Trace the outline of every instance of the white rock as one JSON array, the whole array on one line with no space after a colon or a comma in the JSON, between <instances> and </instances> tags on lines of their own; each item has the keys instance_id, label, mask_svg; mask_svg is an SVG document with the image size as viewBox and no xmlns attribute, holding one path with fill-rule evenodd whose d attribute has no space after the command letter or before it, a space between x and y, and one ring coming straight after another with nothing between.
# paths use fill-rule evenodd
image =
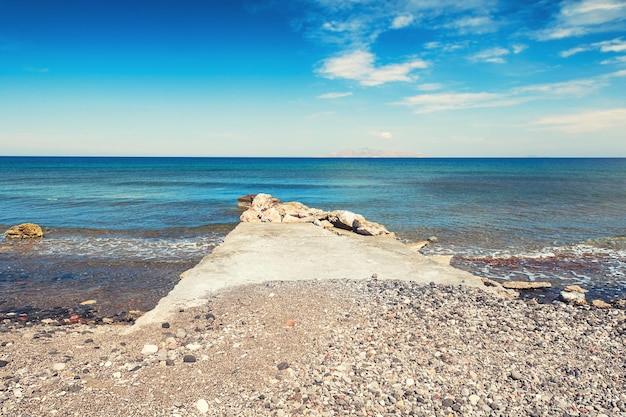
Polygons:
<instances>
[{"instance_id":1,"label":"white rock","mask_svg":"<svg viewBox=\"0 0 626 417\"><path fill-rule=\"evenodd\" d=\"M53 365L53 369L56 371L61 371L65 369L66 368L66 364L64 363L56 363Z\"/></svg>"},{"instance_id":2,"label":"white rock","mask_svg":"<svg viewBox=\"0 0 626 417\"><path fill-rule=\"evenodd\" d=\"M468 398L470 402L473 406L476 406L480 399L479 396L475 395L470 395Z\"/></svg>"},{"instance_id":3,"label":"white rock","mask_svg":"<svg viewBox=\"0 0 626 417\"><path fill-rule=\"evenodd\" d=\"M415 383L414 379L410 378L407 378L405 382L405 385L408 387L410 387L414 385Z\"/></svg>"},{"instance_id":4,"label":"white rock","mask_svg":"<svg viewBox=\"0 0 626 417\"><path fill-rule=\"evenodd\" d=\"M155 353L158 351L158 347L157 345L153 345L147 344L148 345L144 345L143 350L142 348L141 354L146 355L154 354Z\"/></svg>"},{"instance_id":5,"label":"white rock","mask_svg":"<svg viewBox=\"0 0 626 417\"><path fill-rule=\"evenodd\" d=\"M201 399L197 401L196 406L196 407L200 413L204 414L208 413L209 409L209 407L208 403L205 399Z\"/></svg>"},{"instance_id":6,"label":"white rock","mask_svg":"<svg viewBox=\"0 0 626 417\"><path fill-rule=\"evenodd\" d=\"M118 371L118 372L113 373L112 375L113 377L118 379L121 378L121 372Z\"/></svg>"},{"instance_id":7,"label":"white rock","mask_svg":"<svg viewBox=\"0 0 626 417\"><path fill-rule=\"evenodd\" d=\"M186 348L192 351L196 351L202 348L202 345L198 344L189 344L185 346L187 347Z\"/></svg>"}]
</instances>

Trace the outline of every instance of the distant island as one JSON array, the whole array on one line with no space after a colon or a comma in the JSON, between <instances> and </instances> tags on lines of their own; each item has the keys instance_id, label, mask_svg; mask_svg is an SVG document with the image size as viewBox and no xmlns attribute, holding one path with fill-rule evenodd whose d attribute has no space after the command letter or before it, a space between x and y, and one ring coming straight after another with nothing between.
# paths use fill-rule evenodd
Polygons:
<instances>
[{"instance_id":1,"label":"distant island","mask_svg":"<svg viewBox=\"0 0 626 417\"><path fill-rule=\"evenodd\" d=\"M423 155L404 151L392 150L378 150L366 148L360 148L356 149L345 149L325 155L326 157L347 158L418 158L423 157Z\"/></svg>"}]
</instances>

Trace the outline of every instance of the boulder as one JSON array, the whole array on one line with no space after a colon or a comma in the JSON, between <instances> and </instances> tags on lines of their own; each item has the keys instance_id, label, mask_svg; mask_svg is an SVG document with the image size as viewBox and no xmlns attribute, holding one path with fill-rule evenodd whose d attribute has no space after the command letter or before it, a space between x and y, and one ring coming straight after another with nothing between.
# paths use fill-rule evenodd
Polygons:
<instances>
[{"instance_id":1,"label":"boulder","mask_svg":"<svg viewBox=\"0 0 626 417\"><path fill-rule=\"evenodd\" d=\"M574 304L578 304L582 305L587 304L584 293L573 291L561 291L560 296L562 300L568 303Z\"/></svg>"},{"instance_id":2,"label":"boulder","mask_svg":"<svg viewBox=\"0 0 626 417\"><path fill-rule=\"evenodd\" d=\"M606 309L611 308L611 305L602 300L598 299L594 299L593 301L592 299L592 305L596 307L597 308Z\"/></svg>"},{"instance_id":3,"label":"boulder","mask_svg":"<svg viewBox=\"0 0 626 417\"><path fill-rule=\"evenodd\" d=\"M358 217L354 220L353 225L353 230L358 234L369 236L389 235L390 233L385 227L377 223L369 221L365 219L361 216L357 215Z\"/></svg>"},{"instance_id":4,"label":"boulder","mask_svg":"<svg viewBox=\"0 0 626 417\"><path fill-rule=\"evenodd\" d=\"M248 209L251 205L253 201L257 194L248 194L237 199L238 205L238 207L246 209Z\"/></svg>"},{"instance_id":5,"label":"boulder","mask_svg":"<svg viewBox=\"0 0 626 417\"><path fill-rule=\"evenodd\" d=\"M260 218L261 222L269 222L278 223L282 222L282 217L280 211L277 207L270 207L262 212L261 213Z\"/></svg>"},{"instance_id":6,"label":"boulder","mask_svg":"<svg viewBox=\"0 0 626 417\"><path fill-rule=\"evenodd\" d=\"M354 230L354 221L359 217L363 218L363 217L352 212L345 210L336 210L328 213L326 219L335 227L347 230Z\"/></svg>"},{"instance_id":7,"label":"boulder","mask_svg":"<svg viewBox=\"0 0 626 417\"><path fill-rule=\"evenodd\" d=\"M506 281L502 283L502 287L509 289L524 290L535 289L548 288L552 287L552 284L548 282L537 282L515 281Z\"/></svg>"},{"instance_id":8,"label":"boulder","mask_svg":"<svg viewBox=\"0 0 626 417\"><path fill-rule=\"evenodd\" d=\"M24 223L19 225L13 226L7 230L4 234L5 238L18 239L23 239L38 238L43 237L44 234L40 226L32 223Z\"/></svg>"}]
</instances>

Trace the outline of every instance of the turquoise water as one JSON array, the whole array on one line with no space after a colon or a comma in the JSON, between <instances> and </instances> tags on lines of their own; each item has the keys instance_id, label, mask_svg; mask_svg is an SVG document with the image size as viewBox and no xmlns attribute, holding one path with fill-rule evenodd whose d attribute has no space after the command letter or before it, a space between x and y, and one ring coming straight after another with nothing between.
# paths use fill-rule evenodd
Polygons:
<instances>
[{"instance_id":1,"label":"turquoise water","mask_svg":"<svg viewBox=\"0 0 626 417\"><path fill-rule=\"evenodd\" d=\"M62 295L67 288L74 290L76 299L97 293L101 298L112 292L155 291L153 298L166 293L176 281L178 270L201 259L235 226L239 215L235 199L248 193L267 192L285 201L297 200L315 208L351 210L384 224L406 242L438 236L438 244L425 249L426 253L454 254L456 266L496 279L547 279L559 284L580 283L609 295L621 295L625 292L626 236L626 159L294 159L220 158L60 158L0 157L0 228L27 221L41 224L48 232L45 240L30 243L0 241L0 309L43 304L51 295L41 296L40 288L50 288Z\"/></svg>"}]
</instances>

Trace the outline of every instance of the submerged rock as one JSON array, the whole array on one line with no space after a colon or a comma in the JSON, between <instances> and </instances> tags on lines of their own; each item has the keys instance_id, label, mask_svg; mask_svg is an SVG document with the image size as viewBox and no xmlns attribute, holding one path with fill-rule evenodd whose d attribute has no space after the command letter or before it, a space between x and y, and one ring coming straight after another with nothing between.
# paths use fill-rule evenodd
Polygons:
<instances>
[{"instance_id":1,"label":"submerged rock","mask_svg":"<svg viewBox=\"0 0 626 417\"><path fill-rule=\"evenodd\" d=\"M43 237L44 234L41 227L39 225L31 223L24 223L19 225L13 226L7 230L4 234L5 238L18 239L23 239L38 238Z\"/></svg>"},{"instance_id":2,"label":"submerged rock","mask_svg":"<svg viewBox=\"0 0 626 417\"><path fill-rule=\"evenodd\" d=\"M502 287L509 289L514 289L523 290L534 289L549 288L553 285L549 282L537 282L515 281L506 281L502 283Z\"/></svg>"},{"instance_id":3,"label":"submerged rock","mask_svg":"<svg viewBox=\"0 0 626 417\"><path fill-rule=\"evenodd\" d=\"M583 304L581 305L587 304L584 293L575 291L561 291L560 296L562 300L568 303L577 304Z\"/></svg>"}]
</instances>

